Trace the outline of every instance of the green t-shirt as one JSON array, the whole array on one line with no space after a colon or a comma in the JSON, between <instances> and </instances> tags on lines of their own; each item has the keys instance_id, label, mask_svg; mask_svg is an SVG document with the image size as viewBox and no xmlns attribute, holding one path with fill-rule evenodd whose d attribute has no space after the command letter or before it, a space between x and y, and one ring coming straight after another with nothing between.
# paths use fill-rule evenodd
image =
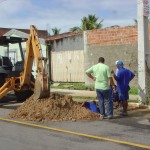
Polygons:
<instances>
[{"instance_id":1,"label":"green t-shirt","mask_svg":"<svg viewBox=\"0 0 150 150\"><path fill-rule=\"evenodd\" d=\"M111 75L110 71L109 66L106 65L102 63L99 63L95 65L90 68L86 71L86 73L90 73L91 74L96 78L95 85L95 89L98 89L105 90L110 88L109 82L109 78L113 76Z\"/></svg>"}]
</instances>

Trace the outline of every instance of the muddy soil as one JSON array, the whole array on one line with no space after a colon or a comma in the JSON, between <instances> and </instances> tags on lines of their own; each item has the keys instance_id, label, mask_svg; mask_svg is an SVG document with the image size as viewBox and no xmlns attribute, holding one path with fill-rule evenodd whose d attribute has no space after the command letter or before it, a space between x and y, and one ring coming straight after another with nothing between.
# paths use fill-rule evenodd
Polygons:
<instances>
[{"instance_id":1,"label":"muddy soil","mask_svg":"<svg viewBox=\"0 0 150 150\"><path fill-rule=\"evenodd\" d=\"M70 120L74 121L79 120L98 120L99 118L99 114L97 113L95 113L87 109L77 102L75 101L73 101L72 96L67 95L63 95L56 93L51 93L50 97L48 98L38 100L34 100L34 98L33 96L26 100L20 107L15 110L10 114L9 113L9 117L14 118L18 118L33 121L66 121Z\"/></svg>"}]
</instances>

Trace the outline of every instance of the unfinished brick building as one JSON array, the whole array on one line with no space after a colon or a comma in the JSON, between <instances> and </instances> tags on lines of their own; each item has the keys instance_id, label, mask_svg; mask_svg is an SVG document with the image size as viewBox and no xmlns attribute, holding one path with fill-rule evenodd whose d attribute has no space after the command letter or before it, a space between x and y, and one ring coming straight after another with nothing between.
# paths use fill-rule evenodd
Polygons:
<instances>
[{"instance_id":1,"label":"unfinished brick building","mask_svg":"<svg viewBox=\"0 0 150 150\"><path fill-rule=\"evenodd\" d=\"M85 32L69 33L63 34L56 36L52 36L47 39L48 41L53 43L51 51L51 76L53 81L70 82L84 82L89 85L94 83L90 79L85 76L85 70L97 62L100 55L106 59L106 64L110 66L111 69L115 69L115 61L120 60L124 61L125 67L130 69L136 74L136 78L131 83L132 86L137 85L138 67L138 55L137 32L137 26L129 26L127 27L115 27L102 29L83 31Z\"/></svg>"}]
</instances>

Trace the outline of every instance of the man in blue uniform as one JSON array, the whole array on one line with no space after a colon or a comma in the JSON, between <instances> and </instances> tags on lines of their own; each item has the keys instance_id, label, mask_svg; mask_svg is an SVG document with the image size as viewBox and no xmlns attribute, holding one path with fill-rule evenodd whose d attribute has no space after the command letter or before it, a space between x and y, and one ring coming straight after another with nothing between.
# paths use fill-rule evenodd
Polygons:
<instances>
[{"instance_id":1,"label":"man in blue uniform","mask_svg":"<svg viewBox=\"0 0 150 150\"><path fill-rule=\"evenodd\" d=\"M130 89L129 84L130 82L134 77L135 76L133 72L132 72L128 69L124 68L124 66L123 62L119 60L120 61L116 61L116 65L117 69L116 74L115 74L113 70L112 73L114 77L117 82L117 89L119 96L119 100L121 101L123 109L122 114L122 115L126 116L127 114L128 102L129 96L128 92Z\"/></svg>"}]
</instances>

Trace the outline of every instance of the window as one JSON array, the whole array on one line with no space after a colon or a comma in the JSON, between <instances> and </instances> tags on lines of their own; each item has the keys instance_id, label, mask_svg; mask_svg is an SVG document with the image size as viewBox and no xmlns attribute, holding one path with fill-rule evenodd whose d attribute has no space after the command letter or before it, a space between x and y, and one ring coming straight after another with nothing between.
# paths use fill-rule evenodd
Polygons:
<instances>
[{"instance_id":1,"label":"window","mask_svg":"<svg viewBox=\"0 0 150 150\"><path fill-rule=\"evenodd\" d=\"M16 51L9 51L9 57L13 65L16 63Z\"/></svg>"}]
</instances>

